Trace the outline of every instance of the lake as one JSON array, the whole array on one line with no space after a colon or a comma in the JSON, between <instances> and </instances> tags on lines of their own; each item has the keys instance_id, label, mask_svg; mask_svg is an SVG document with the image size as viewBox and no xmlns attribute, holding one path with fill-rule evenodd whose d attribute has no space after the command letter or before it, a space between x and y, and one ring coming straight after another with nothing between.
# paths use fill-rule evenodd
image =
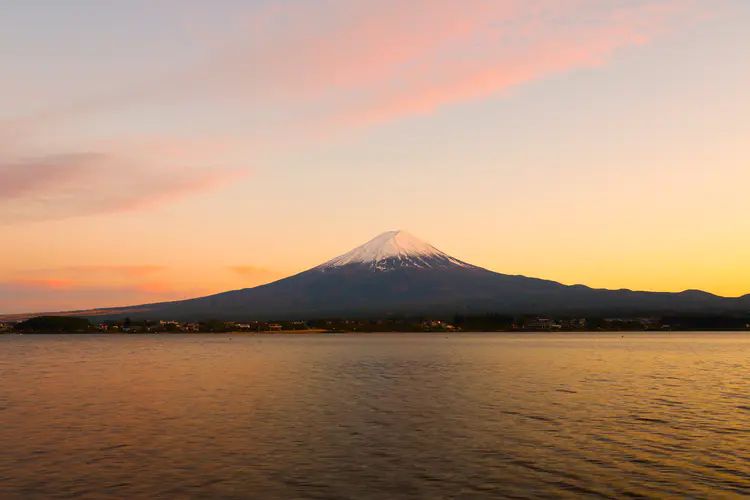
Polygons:
<instances>
[{"instance_id":1,"label":"lake","mask_svg":"<svg viewBox=\"0 0 750 500\"><path fill-rule=\"evenodd\" d=\"M624 334L466 334L46 336L0 335L0 498L366 499L455 498L740 498L750 494L750 334Z\"/></svg>"}]
</instances>

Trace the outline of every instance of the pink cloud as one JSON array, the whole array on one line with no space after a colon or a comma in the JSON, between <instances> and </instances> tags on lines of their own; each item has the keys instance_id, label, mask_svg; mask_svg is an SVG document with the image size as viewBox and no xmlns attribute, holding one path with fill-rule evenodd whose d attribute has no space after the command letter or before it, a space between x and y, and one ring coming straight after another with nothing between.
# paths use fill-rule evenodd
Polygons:
<instances>
[{"instance_id":1,"label":"pink cloud","mask_svg":"<svg viewBox=\"0 0 750 500\"><path fill-rule=\"evenodd\" d=\"M161 136L138 135L128 138L119 137L114 139L104 140L97 143L97 149L116 151L120 154L146 161L150 158L158 158L161 162L176 165L185 165L208 164L216 163L216 158L224 156L231 157L247 151L261 148L265 145L265 141L258 138L253 139L246 137L219 136L213 135L209 137L203 136L199 139L174 136L169 137Z\"/></svg>"},{"instance_id":2,"label":"pink cloud","mask_svg":"<svg viewBox=\"0 0 750 500\"><path fill-rule=\"evenodd\" d=\"M275 3L254 14L252 28L247 30L247 41L238 40L221 54L210 71L201 71L207 81L230 90L226 95L247 96L255 103L271 103L278 108L293 108L293 120L350 127L432 113L447 105L504 95L515 86L578 68L599 66L609 61L619 48L644 44L663 32L697 19L718 6L690 0L446 0L384 0L376 2L329 0L324 4L303 2L284 4Z\"/></svg>"},{"instance_id":3,"label":"pink cloud","mask_svg":"<svg viewBox=\"0 0 750 500\"><path fill-rule=\"evenodd\" d=\"M433 55L436 51L449 49L457 43L472 37L476 29L490 19L500 20L512 17L518 1L492 2L429 0L415 0L408 2L386 0L377 2L330 1L324 10L318 5L299 3L275 11L276 17L266 15L265 25L255 27L261 30L261 36L275 40L271 47L264 46L252 55L253 62L273 70L269 76L283 87L289 86L295 93L302 88L308 92L325 92L371 84L393 78L406 66ZM297 79L302 74L306 75L303 81Z\"/></svg>"},{"instance_id":4,"label":"pink cloud","mask_svg":"<svg viewBox=\"0 0 750 500\"><path fill-rule=\"evenodd\" d=\"M23 197L70 184L82 177L92 174L95 170L98 162L102 160L102 155L90 153L76 153L5 162L0 162L0 202Z\"/></svg>"},{"instance_id":5,"label":"pink cloud","mask_svg":"<svg viewBox=\"0 0 750 500\"><path fill-rule=\"evenodd\" d=\"M23 144L27 152L47 128L94 113L129 108L135 104L192 99L196 94L258 118L256 136L248 139L191 141L174 138L139 138L128 143L121 138L97 145L89 152L20 159L18 154L0 161L0 224L147 209L198 193L219 189L248 173L195 165L212 165L218 156L255 147L282 148L294 140L325 137L328 133L437 112L446 106L504 96L518 86L578 68L595 67L607 63L620 48L646 44L654 37L720 9L723 3L692 0L388 0L373 1L329 0L322 2L267 2L264 6L247 10L248 20L239 32L215 34L214 55L210 60L132 88L92 97L89 101L68 103L41 113L0 123L0 146Z\"/></svg>"},{"instance_id":6,"label":"pink cloud","mask_svg":"<svg viewBox=\"0 0 750 500\"><path fill-rule=\"evenodd\" d=\"M69 217L148 209L180 199L190 195L214 190L246 176L249 172L229 169L185 166L155 158L150 161L143 159L132 161L116 153L104 154L87 153L47 156L31 160L0 163L0 224L10 224L23 221L63 219Z\"/></svg>"},{"instance_id":7,"label":"pink cloud","mask_svg":"<svg viewBox=\"0 0 750 500\"><path fill-rule=\"evenodd\" d=\"M619 48L645 44L656 36L688 24L722 8L725 1L703 2L696 0L397 0L327 0L323 2L283 2L276 0L246 10L247 21L237 30L213 34L211 58L180 71L113 94L93 97L87 102L68 104L33 117L10 122L11 128L152 102L178 102L198 95L259 117L263 145L279 142L273 135L288 136L290 124L298 126L301 133L319 132L321 123L349 127L432 113L443 107L473 100L503 96L513 87L578 68L598 66L608 62Z\"/></svg>"}]
</instances>

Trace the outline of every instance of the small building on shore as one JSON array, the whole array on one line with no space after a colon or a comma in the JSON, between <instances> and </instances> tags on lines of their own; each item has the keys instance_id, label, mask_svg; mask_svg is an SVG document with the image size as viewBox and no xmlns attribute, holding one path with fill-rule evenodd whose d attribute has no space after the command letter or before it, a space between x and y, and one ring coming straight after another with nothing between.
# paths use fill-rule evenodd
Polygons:
<instances>
[{"instance_id":1,"label":"small building on shore","mask_svg":"<svg viewBox=\"0 0 750 500\"><path fill-rule=\"evenodd\" d=\"M562 329L562 325L558 322L552 319L546 318L539 318L532 320L528 321L523 324L523 329L527 330L538 331L558 331Z\"/></svg>"}]
</instances>

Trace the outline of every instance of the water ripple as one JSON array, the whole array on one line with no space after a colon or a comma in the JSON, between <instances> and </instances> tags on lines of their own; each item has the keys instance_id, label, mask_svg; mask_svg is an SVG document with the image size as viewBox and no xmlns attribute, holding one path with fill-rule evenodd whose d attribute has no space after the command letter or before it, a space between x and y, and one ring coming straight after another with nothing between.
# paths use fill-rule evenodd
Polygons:
<instances>
[{"instance_id":1,"label":"water ripple","mask_svg":"<svg viewBox=\"0 0 750 500\"><path fill-rule=\"evenodd\" d=\"M206 498L414 499L424 498L744 498L750 490L750 378L750 339L745 335L671 335L611 340L607 335L450 335L437 341L428 335L286 336L119 336L66 337L22 336L0 337L0 444L0 498Z\"/></svg>"}]
</instances>

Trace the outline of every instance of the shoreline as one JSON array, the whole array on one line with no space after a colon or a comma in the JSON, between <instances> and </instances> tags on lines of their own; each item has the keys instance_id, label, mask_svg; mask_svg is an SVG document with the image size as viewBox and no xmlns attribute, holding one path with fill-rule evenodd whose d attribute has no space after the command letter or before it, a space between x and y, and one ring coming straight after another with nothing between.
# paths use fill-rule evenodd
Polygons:
<instances>
[{"instance_id":1,"label":"shoreline","mask_svg":"<svg viewBox=\"0 0 750 500\"><path fill-rule=\"evenodd\" d=\"M532 335L549 334L562 335L598 334L606 335L640 334L644 335L655 334L691 334L750 333L749 329L673 330L609 330L543 331L504 330L488 331L335 331L320 329L313 329L309 330L252 331L212 332L106 332L102 331L84 332L68 332L62 331L40 332L0 332L0 336L29 335L97 335L124 336L183 336L206 335L237 335L241 336L254 335L372 335L376 334L389 335L397 335L412 334L429 336L448 335L483 334L507 334L518 335L525 334Z\"/></svg>"}]
</instances>

